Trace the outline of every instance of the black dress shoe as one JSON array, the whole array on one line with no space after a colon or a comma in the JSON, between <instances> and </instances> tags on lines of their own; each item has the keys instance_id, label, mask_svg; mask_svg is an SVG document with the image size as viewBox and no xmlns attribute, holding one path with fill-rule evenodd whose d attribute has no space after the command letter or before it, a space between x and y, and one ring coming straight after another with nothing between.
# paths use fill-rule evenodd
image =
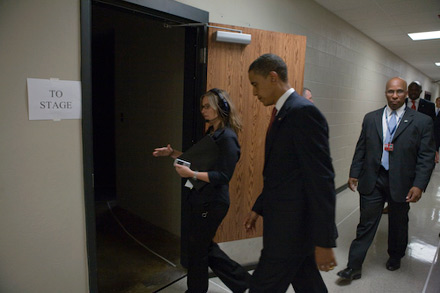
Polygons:
<instances>
[{"instance_id":1,"label":"black dress shoe","mask_svg":"<svg viewBox=\"0 0 440 293\"><path fill-rule=\"evenodd\" d=\"M354 269L347 267L347 268L337 273L337 275L344 279L349 280L353 280L360 279L361 277L361 269Z\"/></svg>"},{"instance_id":2,"label":"black dress shoe","mask_svg":"<svg viewBox=\"0 0 440 293\"><path fill-rule=\"evenodd\" d=\"M401 261L399 260L401 259L389 258L386 264L386 268L390 271L394 271L400 268Z\"/></svg>"}]
</instances>

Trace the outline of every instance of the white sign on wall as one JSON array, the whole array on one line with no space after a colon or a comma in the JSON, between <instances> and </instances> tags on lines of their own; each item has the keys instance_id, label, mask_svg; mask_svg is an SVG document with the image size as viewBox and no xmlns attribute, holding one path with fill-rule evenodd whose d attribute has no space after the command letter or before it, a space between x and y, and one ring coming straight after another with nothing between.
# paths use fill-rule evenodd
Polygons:
<instances>
[{"instance_id":1,"label":"white sign on wall","mask_svg":"<svg viewBox=\"0 0 440 293\"><path fill-rule=\"evenodd\" d=\"M81 82L77 81L70 81L54 79L43 79L27 78L29 113L29 120L55 120L57 121L63 119L81 119Z\"/></svg>"}]
</instances>

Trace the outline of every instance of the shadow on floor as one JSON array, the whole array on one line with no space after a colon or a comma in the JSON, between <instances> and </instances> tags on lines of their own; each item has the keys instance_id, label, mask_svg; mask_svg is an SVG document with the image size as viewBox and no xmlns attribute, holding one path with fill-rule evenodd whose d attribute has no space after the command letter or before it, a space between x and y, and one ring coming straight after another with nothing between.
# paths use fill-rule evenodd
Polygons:
<instances>
[{"instance_id":1,"label":"shadow on floor","mask_svg":"<svg viewBox=\"0 0 440 293\"><path fill-rule=\"evenodd\" d=\"M185 275L186 271L180 264L180 238L162 229L155 226L119 207L105 202L96 202L96 220L98 287L100 293L115 292L127 293L154 292ZM149 249L171 262L169 263L152 253Z\"/></svg>"}]
</instances>

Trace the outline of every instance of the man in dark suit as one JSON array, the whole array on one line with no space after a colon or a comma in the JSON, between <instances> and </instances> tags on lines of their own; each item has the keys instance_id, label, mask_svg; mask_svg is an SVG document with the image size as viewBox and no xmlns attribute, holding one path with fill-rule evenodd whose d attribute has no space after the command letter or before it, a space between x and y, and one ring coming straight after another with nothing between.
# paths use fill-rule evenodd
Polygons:
<instances>
[{"instance_id":1,"label":"man in dark suit","mask_svg":"<svg viewBox=\"0 0 440 293\"><path fill-rule=\"evenodd\" d=\"M431 102L420 97L423 90L420 81L414 81L409 84L408 89L408 97L405 101L406 105L412 109L429 116L435 121L435 105ZM383 214L388 214L388 206L383 209ZM438 156L438 152L436 152L436 156L435 161Z\"/></svg>"},{"instance_id":2,"label":"man in dark suit","mask_svg":"<svg viewBox=\"0 0 440 293\"><path fill-rule=\"evenodd\" d=\"M302 96L304 97L313 103L314 103L312 93L310 89L305 87L304 86Z\"/></svg>"},{"instance_id":3,"label":"man in dark suit","mask_svg":"<svg viewBox=\"0 0 440 293\"><path fill-rule=\"evenodd\" d=\"M422 98L420 98L420 94L423 92L421 83L417 81L414 81L409 84L408 89L408 93L409 101L408 99L406 100L407 106L414 110L416 110L431 117L434 122L435 119L435 104L432 102Z\"/></svg>"},{"instance_id":4,"label":"man in dark suit","mask_svg":"<svg viewBox=\"0 0 440 293\"><path fill-rule=\"evenodd\" d=\"M436 117L434 123L434 129L436 145L436 163L439 163L440 159L439 157L440 141L440 97L437 97L435 101L435 105L436 105L435 111Z\"/></svg>"},{"instance_id":5,"label":"man in dark suit","mask_svg":"<svg viewBox=\"0 0 440 293\"><path fill-rule=\"evenodd\" d=\"M256 59L250 66L248 72L254 95L266 106L275 105L273 113L273 122L267 132L265 148L265 160L263 172L264 187L245 222L245 228L249 231L254 230L256 220L260 215L264 217L263 228L263 248L259 262L251 280L250 292L285 292L291 283L296 292L328 292L318 270L327 271L333 269L336 263L332 247L336 247L335 202L334 173L330 155L328 136L328 125L323 115L312 103L300 95L289 85L287 77L287 66L281 58L272 54L265 54Z\"/></svg>"},{"instance_id":6,"label":"man in dark suit","mask_svg":"<svg viewBox=\"0 0 440 293\"><path fill-rule=\"evenodd\" d=\"M440 118L440 97L437 97L435 101L435 108L436 118Z\"/></svg>"},{"instance_id":7,"label":"man in dark suit","mask_svg":"<svg viewBox=\"0 0 440 293\"><path fill-rule=\"evenodd\" d=\"M384 108L366 114L363 121L361 134L357 143L349 174L348 187L353 191L358 189L360 196L360 222L357 227L356 238L351 244L347 268L337 273L341 278L351 280L360 278L362 265L368 250L374 238L379 223L384 202L388 200L389 208L388 250L389 258L386 264L386 269L393 271L400 268L401 258L405 255L408 239L409 204L419 201L429 181L434 165L435 148L432 119L406 106L405 99L407 92L406 81L397 77L390 79L387 83L385 92L388 105Z\"/></svg>"}]
</instances>

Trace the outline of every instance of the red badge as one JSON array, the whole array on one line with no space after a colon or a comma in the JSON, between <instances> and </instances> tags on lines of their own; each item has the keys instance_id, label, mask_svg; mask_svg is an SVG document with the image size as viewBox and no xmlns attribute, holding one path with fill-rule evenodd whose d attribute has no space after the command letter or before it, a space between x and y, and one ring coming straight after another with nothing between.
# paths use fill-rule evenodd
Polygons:
<instances>
[{"instance_id":1,"label":"red badge","mask_svg":"<svg viewBox=\"0 0 440 293\"><path fill-rule=\"evenodd\" d=\"M391 143L389 144L385 144L384 146L384 150L388 151L390 151L388 152L393 151L393 144Z\"/></svg>"}]
</instances>

